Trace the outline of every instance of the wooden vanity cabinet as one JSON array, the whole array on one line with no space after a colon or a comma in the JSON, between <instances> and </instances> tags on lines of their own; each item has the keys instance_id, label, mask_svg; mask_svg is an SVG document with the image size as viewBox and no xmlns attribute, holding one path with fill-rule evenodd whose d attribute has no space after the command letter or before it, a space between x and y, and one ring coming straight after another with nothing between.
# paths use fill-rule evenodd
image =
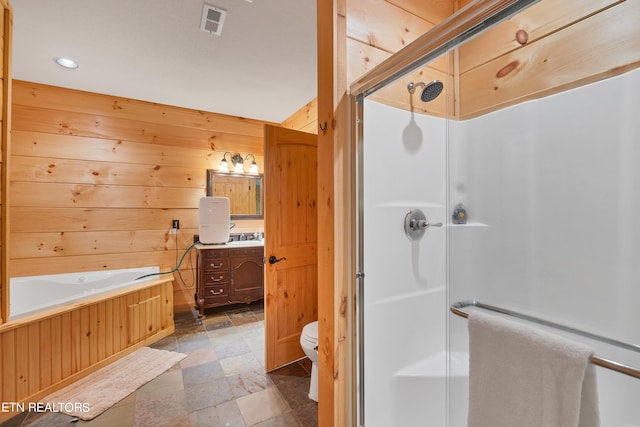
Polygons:
<instances>
[{"instance_id":1,"label":"wooden vanity cabinet","mask_svg":"<svg viewBox=\"0 0 640 427\"><path fill-rule=\"evenodd\" d=\"M197 248L197 298L199 313L202 317L205 308L214 307L237 303L248 303L264 298L264 250L262 246L219 248L202 246Z\"/></svg>"}]
</instances>

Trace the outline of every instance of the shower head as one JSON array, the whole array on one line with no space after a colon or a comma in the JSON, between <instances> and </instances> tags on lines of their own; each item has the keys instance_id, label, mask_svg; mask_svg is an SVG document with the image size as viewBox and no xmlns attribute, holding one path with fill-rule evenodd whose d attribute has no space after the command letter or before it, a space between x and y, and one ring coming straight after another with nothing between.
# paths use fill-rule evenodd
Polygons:
<instances>
[{"instance_id":1,"label":"shower head","mask_svg":"<svg viewBox=\"0 0 640 427\"><path fill-rule=\"evenodd\" d=\"M428 102L432 101L438 97L442 91L444 86L442 82L438 80L435 80L427 84L423 82L414 83L410 82L407 86L408 91L412 94L415 92L416 87L423 87L423 89L420 98L423 102Z\"/></svg>"}]
</instances>

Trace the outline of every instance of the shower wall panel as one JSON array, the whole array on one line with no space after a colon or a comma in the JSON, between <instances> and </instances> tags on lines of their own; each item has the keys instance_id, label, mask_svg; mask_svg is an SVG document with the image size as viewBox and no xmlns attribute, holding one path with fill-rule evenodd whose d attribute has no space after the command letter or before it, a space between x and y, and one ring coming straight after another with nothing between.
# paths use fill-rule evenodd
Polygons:
<instances>
[{"instance_id":1,"label":"shower wall panel","mask_svg":"<svg viewBox=\"0 0 640 427\"><path fill-rule=\"evenodd\" d=\"M530 313L540 317L632 343L640 343L640 313L637 309L640 291L637 285L640 274L640 228L636 214L640 209L640 169L636 166L640 156L638 112L640 108L640 69L616 77L463 122L454 123L450 132L451 204L462 201L466 204L473 227L452 229L450 237L450 300L473 299ZM640 410L630 397L640 395L640 381L603 369L597 369L603 426L640 426ZM640 367L640 355L588 340L598 355ZM452 346L464 349L466 337L464 321L452 320Z\"/></svg>"},{"instance_id":2,"label":"shower wall panel","mask_svg":"<svg viewBox=\"0 0 640 427\"><path fill-rule=\"evenodd\" d=\"M364 186L364 269L366 276L364 284L364 316L365 422L368 427L396 425L425 425L426 419L428 425L443 425L446 364L444 353L446 348L445 227L428 229L421 241L410 241L405 235L403 226L406 213L415 208L421 209L430 222L446 222L446 120L426 116L413 116L409 112L369 101L365 101ZM422 390L417 395L410 390Z\"/></svg>"}]
</instances>

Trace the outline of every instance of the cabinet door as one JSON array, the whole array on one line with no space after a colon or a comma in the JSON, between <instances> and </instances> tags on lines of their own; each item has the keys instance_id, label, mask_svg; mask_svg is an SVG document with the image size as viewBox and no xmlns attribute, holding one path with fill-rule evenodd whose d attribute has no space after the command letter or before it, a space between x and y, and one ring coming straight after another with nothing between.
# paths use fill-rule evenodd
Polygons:
<instances>
[{"instance_id":1,"label":"cabinet door","mask_svg":"<svg viewBox=\"0 0 640 427\"><path fill-rule=\"evenodd\" d=\"M264 272L262 256L240 256L231 258L231 280L233 293L236 298L242 298L243 295L259 296L263 296L263 278Z\"/></svg>"}]
</instances>

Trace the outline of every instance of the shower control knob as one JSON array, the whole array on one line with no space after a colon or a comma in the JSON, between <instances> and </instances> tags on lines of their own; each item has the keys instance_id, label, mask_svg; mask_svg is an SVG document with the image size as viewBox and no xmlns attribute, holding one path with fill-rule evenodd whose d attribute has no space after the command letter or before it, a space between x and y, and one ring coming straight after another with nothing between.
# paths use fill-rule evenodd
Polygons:
<instances>
[{"instance_id":1,"label":"shower control knob","mask_svg":"<svg viewBox=\"0 0 640 427\"><path fill-rule=\"evenodd\" d=\"M404 226L405 233L410 240L417 240L421 239L424 234L426 229L430 227L442 227L442 222L436 223L429 223L426 219L425 215L420 209L415 209L408 212L405 217Z\"/></svg>"}]
</instances>

